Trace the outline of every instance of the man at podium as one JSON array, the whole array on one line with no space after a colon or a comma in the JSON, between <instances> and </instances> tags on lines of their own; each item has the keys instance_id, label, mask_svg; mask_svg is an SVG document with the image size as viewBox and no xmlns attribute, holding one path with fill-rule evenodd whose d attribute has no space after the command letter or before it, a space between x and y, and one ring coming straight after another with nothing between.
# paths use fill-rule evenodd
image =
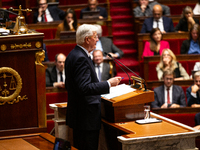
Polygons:
<instances>
[{"instance_id":1,"label":"man at podium","mask_svg":"<svg viewBox=\"0 0 200 150\"><path fill-rule=\"evenodd\" d=\"M66 76L65 85L68 92L68 102L66 119L66 123L69 127L73 128L73 140L74 146L80 150L98 150L99 132L101 124L101 94L108 93L110 87L118 85L121 80L121 77L115 77L103 82L99 82L93 65L90 56L90 52L96 48L96 42L98 41L98 37L96 32L97 28L93 25L83 24L78 29L76 33L76 40L77 46L71 51L66 59L65 64L65 72Z\"/></svg>"}]
</instances>

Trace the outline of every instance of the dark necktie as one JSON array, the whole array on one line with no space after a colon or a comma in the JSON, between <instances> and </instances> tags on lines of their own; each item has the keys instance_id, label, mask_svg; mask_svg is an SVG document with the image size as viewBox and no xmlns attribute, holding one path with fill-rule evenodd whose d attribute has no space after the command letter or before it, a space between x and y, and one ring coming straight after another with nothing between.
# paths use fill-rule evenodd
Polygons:
<instances>
[{"instance_id":1,"label":"dark necktie","mask_svg":"<svg viewBox=\"0 0 200 150\"><path fill-rule=\"evenodd\" d=\"M98 67L98 73L99 81L101 81L101 75L100 66L98 64L97 69Z\"/></svg>"},{"instance_id":2,"label":"dark necktie","mask_svg":"<svg viewBox=\"0 0 200 150\"><path fill-rule=\"evenodd\" d=\"M63 82L63 79L62 72L59 72L60 76L60 81Z\"/></svg>"},{"instance_id":3,"label":"dark necktie","mask_svg":"<svg viewBox=\"0 0 200 150\"><path fill-rule=\"evenodd\" d=\"M157 21L157 28L159 28L159 21L157 19L156 23Z\"/></svg>"}]
</instances>

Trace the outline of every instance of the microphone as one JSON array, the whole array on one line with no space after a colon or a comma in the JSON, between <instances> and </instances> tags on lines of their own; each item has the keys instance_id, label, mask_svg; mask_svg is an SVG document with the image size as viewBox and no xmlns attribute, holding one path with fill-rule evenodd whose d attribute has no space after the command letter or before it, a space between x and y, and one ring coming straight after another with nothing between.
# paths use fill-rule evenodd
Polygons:
<instances>
[{"instance_id":1,"label":"microphone","mask_svg":"<svg viewBox=\"0 0 200 150\"><path fill-rule=\"evenodd\" d=\"M119 62L116 62L116 61L111 55L106 52L103 53L106 55L107 55L112 58L115 63L126 73L129 79L129 85L131 85L131 82L129 74L117 63Z\"/></svg>"},{"instance_id":2,"label":"microphone","mask_svg":"<svg viewBox=\"0 0 200 150\"><path fill-rule=\"evenodd\" d=\"M138 75L133 71L122 63L118 60L111 56L109 53L105 52L103 53L106 55L107 55L111 58L112 58L115 63L128 75L129 79L129 86L130 84L130 78L127 72L123 70L119 64L120 63L122 65L132 73L138 77L144 82L144 86L145 90L143 91L147 91L145 80Z\"/></svg>"}]
</instances>

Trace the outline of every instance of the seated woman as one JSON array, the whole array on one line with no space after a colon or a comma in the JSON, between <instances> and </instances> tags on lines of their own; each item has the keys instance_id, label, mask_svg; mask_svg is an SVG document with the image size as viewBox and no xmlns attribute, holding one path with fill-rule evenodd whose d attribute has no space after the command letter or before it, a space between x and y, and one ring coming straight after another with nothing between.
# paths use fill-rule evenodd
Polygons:
<instances>
[{"instance_id":1,"label":"seated woman","mask_svg":"<svg viewBox=\"0 0 200 150\"><path fill-rule=\"evenodd\" d=\"M194 15L200 15L200 0L198 0L198 2L195 6L193 10Z\"/></svg>"},{"instance_id":2,"label":"seated woman","mask_svg":"<svg viewBox=\"0 0 200 150\"><path fill-rule=\"evenodd\" d=\"M60 32L63 31L76 31L77 27L77 20L75 12L73 9L69 8L65 13L65 18L62 23L61 23L58 25L56 34L55 38L60 38Z\"/></svg>"},{"instance_id":3,"label":"seated woman","mask_svg":"<svg viewBox=\"0 0 200 150\"><path fill-rule=\"evenodd\" d=\"M186 6L183 10L182 15L182 17L179 21L179 22L175 28L175 31L182 32L182 31L187 32L189 31L192 26L196 23L197 24L199 24L199 20L193 17L193 11L191 7L190 6Z\"/></svg>"},{"instance_id":4,"label":"seated woman","mask_svg":"<svg viewBox=\"0 0 200 150\"><path fill-rule=\"evenodd\" d=\"M199 38L200 32L200 28L198 24L194 24L190 30L189 35L189 39L184 41L183 42L181 48L181 54L200 54L200 36Z\"/></svg>"},{"instance_id":5,"label":"seated woman","mask_svg":"<svg viewBox=\"0 0 200 150\"><path fill-rule=\"evenodd\" d=\"M157 74L158 79L161 80L162 80L163 74L164 71L169 68L173 70L171 71L174 71L175 75L173 76L175 77L174 80L178 80L189 79L189 76L186 71L182 66L181 63L180 63L176 61L176 57L173 52L169 49L164 49L162 53L160 62L157 66L156 68Z\"/></svg>"},{"instance_id":6,"label":"seated woman","mask_svg":"<svg viewBox=\"0 0 200 150\"><path fill-rule=\"evenodd\" d=\"M169 43L167 41L163 41L162 38L162 34L159 28L153 28L151 32L150 33L150 41L145 43L144 52L143 50L142 58L146 56L148 56L161 55L163 50L163 49L168 48L170 48Z\"/></svg>"}]
</instances>

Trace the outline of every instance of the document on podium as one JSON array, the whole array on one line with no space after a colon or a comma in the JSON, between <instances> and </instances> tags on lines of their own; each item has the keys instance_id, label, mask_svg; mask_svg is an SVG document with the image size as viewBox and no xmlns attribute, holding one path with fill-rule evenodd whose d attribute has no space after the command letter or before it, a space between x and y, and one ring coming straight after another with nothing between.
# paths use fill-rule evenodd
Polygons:
<instances>
[{"instance_id":1,"label":"document on podium","mask_svg":"<svg viewBox=\"0 0 200 150\"><path fill-rule=\"evenodd\" d=\"M132 89L130 85L122 84L114 87L112 87L110 89L110 93L106 94L102 94L101 97L108 99L109 99L123 95L134 91L137 90L133 88Z\"/></svg>"}]
</instances>

